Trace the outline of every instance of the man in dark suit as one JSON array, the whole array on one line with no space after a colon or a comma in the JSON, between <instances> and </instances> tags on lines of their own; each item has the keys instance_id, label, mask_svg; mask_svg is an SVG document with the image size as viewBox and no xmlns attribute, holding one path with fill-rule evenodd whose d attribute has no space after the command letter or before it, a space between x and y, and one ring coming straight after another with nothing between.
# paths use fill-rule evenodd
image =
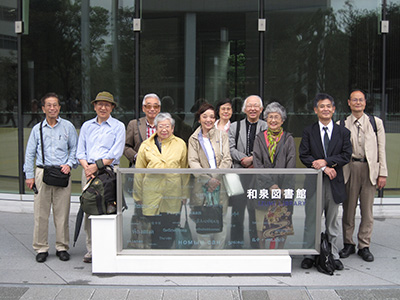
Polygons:
<instances>
[{"instance_id":1,"label":"man in dark suit","mask_svg":"<svg viewBox=\"0 0 400 300\"><path fill-rule=\"evenodd\" d=\"M151 136L157 130L154 124L154 120L160 111L161 106L161 102L159 98L156 94L152 93L144 96L142 104L142 109L146 116L138 119L131 120L127 126L125 147L124 148L124 154L129 161L131 166L135 164L135 163L138 150L142 142Z\"/></svg>"},{"instance_id":2,"label":"man in dark suit","mask_svg":"<svg viewBox=\"0 0 400 300\"><path fill-rule=\"evenodd\" d=\"M337 238L339 234L340 228L338 217L338 210L340 203L343 203L346 198L346 191L345 187L342 167L349 162L352 154L352 148L350 140L350 131L343 127L336 124L331 120L335 109L334 99L328 94L321 93L316 95L314 102L314 111L317 115L319 121L305 128L303 134L299 150L300 158L304 165L309 168L320 169L324 172L323 176L322 197L322 211L325 216L325 223L326 233L332 246L332 253L335 260L335 266L337 270L343 270L343 265L339 259L338 243ZM316 242L313 239L315 232L307 232L316 225L311 222L315 222L314 213L309 211L310 207L315 206L310 202L307 208L307 200L306 202L305 241L308 245L312 245ZM305 257L300 266L305 269L311 268L315 260L311 257Z\"/></svg>"}]
</instances>

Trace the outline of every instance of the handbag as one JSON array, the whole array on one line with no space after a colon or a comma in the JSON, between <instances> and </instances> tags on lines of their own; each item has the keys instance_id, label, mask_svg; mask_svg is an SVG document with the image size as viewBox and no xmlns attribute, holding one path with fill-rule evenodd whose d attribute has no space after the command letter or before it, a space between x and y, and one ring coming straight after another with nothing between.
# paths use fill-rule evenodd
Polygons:
<instances>
[{"instance_id":1,"label":"handbag","mask_svg":"<svg viewBox=\"0 0 400 300\"><path fill-rule=\"evenodd\" d=\"M226 191L229 197L244 194L244 191L239 175L234 173L227 173L229 174L224 174L223 179L224 184L226 189Z\"/></svg>"},{"instance_id":2,"label":"handbag","mask_svg":"<svg viewBox=\"0 0 400 300\"><path fill-rule=\"evenodd\" d=\"M229 197L244 194L244 190L242 185L240 179L239 175L234 173L223 174L223 182L227 193ZM220 130L220 149L221 159L223 158L222 137L222 133ZM238 122L238 127L240 123L241 122Z\"/></svg>"},{"instance_id":3,"label":"handbag","mask_svg":"<svg viewBox=\"0 0 400 300\"><path fill-rule=\"evenodd\" d=\"M48 185L60 187L66 187L68 186L70 174L66 174L62 172L61 171L61 167L57 166L43 166L44 170L43 177L43 182L47 184Z\"/></svg>"},{"instance_id":4,"label":"handbag","mask_svg":"<svg viewBox=\"0 0 400 300\"><path fill-rule=\"evenodd\" d=\"M193 244L193 241L192 236L188 222L187 210L187 206L185 204L185 223L183 227L179 225L175 230L175 248L178 249L188 249L192 248Z\"/></svg>"},{"instance_id":5,"label":"handbag","mask_svg":"<svg viewBox=\"0 0 400 300\"><path fill-rule=\"evenodd\" d=\"M41 148L42 152L43 170L44 168L43 177L43 182L47 184L48 185L60 187L67 187L69 183L70 172L69 174L62 173L61 171L61 167L59 166L45 166L44 150L43 139L42 128L43 120L40 124L40 130Z\"/></svg>"},{"instance_id":6,"label":"handbag","mask_svg":"<svg viewBox=\"0 0 400 300\"><path fill-rule=\"evenodd\" d=\"M203 190L205 198L202 206L197 206L193 208L192 212L192 216L196 224L196 232L199 234L212 234L222 232L223 228L223 224L222 207L219 203L219 197L220 187L216 188L213 192L208 192L206 187L203 186Z\"/></svg>"}]
</instances>

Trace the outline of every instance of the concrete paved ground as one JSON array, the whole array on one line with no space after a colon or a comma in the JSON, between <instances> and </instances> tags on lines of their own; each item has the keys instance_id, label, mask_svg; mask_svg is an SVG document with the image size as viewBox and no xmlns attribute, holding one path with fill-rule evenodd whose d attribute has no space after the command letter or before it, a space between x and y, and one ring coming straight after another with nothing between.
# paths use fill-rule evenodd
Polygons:
<instances>
[{"instance_id":1,"label":"concrete paved ground","mask_svg":"<svg viewBox=\"0 0 400 300\"><path fill-rule=\"evenodd\" d=\"M144 299L171 299L175 300L208 299L218 300L231 299L246 299L250 300L269 299L400 299L400 206L385 207L379 206L375 207L375 224L371 251L375 256L375 261L371 263L365 262L355 254L341 261L346 265L344 271L337 271L332 277L319 273L316 269L304 270L300 268L301 257L293 257L292 276L234 276L230 275L206 276L194 276L160 275L156 276L140 275L91 275L91 265L82 262L82 258L85 253L84 238L83 232L76 247L70 249L71 261L61 262L55 255L54 243L55 239L54 228L51 220L49 241L51 246L47 263L40 264L35 261L35 254L31 246L32 240L33 215L31 212L17 213L12 211L21 211L20 207L13 207L13 202L4 208L6 202L0 201L0 274L0 299ZM75 220L75 215L70 218L71 238Z\"/></svg>"}]
</instances>

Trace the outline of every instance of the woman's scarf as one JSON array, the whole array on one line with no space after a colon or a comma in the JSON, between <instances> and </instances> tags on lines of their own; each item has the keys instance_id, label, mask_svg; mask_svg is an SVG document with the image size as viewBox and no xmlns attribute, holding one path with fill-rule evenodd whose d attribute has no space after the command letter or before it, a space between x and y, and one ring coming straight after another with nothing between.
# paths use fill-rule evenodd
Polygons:
<instances>
[{"instance_id":1,"label":"woman's scarf","mask_svg":"<svg viewBox=\"0 0 400 300\"><path fill-rule=\"evenodd\" d=\"M269 155L270 157L271 163L273 163L277 145L283 135L283 129L281 126L278 130L274 131L268 128L265 135L267 147L269 151Z\"/></svg>"}]
</instances>

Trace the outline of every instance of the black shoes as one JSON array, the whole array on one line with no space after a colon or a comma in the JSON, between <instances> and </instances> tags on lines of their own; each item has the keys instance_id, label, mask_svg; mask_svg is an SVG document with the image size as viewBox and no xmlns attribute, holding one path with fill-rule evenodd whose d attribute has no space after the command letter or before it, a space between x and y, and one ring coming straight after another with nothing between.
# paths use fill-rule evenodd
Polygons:
<instances>
[{"instance_id":1,"label":"black shoes","mask_svg":"<svg viewBox=\"0 0 400 300\"><path fill-rule=\"evenodd\" d=\"M70 256L67 251L56 251L56 256L62 261L68 261L70 258ZM40 263L41 263L45 262L48 256L48 252L41 252L36 255L36 261Z\"/></svg>"},{"instance_id":2,"label":"black shoes","mask_svg":"<svg viewBox=\"0 0 400 300\"><path fill-rule=\"evenodd\" d=\"M70 258L70 256L68 252L66 251L56 251L56 256L59 257L60 260L63 261L68 261Z\"/></svg>"},{"instance_id":3,"label":"black shoes","mask_svg":"<svg viewBox=\"0 0 400 300\"><path fill-rule=\"evenodd\" d=\"M38 253L36 256L36 261L40 263L42 263L46 261L48 254L48 252L40 252L42 253Z\"/></svg>"},{"instance_id":4,"label":"black shoes","mask_svg":"<svg viewBox=\"0 0 400 300\"><path fill-rule=\"evenodd\" d=\"M336 259L335 262L335 269L338 270L343 270L344 268L344 267L342 263L339 259Z\"/></svg>"},{"instance_id":5,"label":"black shoes","mask_svg":"<svg viewBox=\"0 0 400 300\"><path fill-rule=\"evenodd\" d=\"M305 269L309 269L313 267L314 265L314 260L310 258L304 258L302 262L301 263L301 268Z\"/></svg>"},{"instance_id":6,"label":"black shoes","mask_svg":"<svg viewBox=\"0 0 400 300\"><path fill-rule=\"evenodd\" d=\"M366 247L362 249L359 249L357 254L365 261L370 262L374 261L374 257L372 253L369 251L369 247Z\"/></svg>"},{"instance_id":7,"label":"black shoes","mask_svg":"<svg viewBox=\"0 0 400 300\"><path fill-rule=\"evenodd\" d=\"M355 245L349 244L344 244L344 248L339 252L340 257L342 258L346 258L355 253ZM369 247L364 247L366 248L360 249L358 250L357 254L365 261L370 262L374 261L374 257L370 251L369 252Z\"/></svg>"},{"instance_id":8,"label":"black shoes","mask_svg":"<svg viewBox=\"0 0 400 300\"><path fill-rule=\"evenodd\" d=\"M340 258L346 258L350 256L350 255L355 253L355 245L349 244L344 244L344 247L339 253Z\"/></svg>"}]
</instances>

